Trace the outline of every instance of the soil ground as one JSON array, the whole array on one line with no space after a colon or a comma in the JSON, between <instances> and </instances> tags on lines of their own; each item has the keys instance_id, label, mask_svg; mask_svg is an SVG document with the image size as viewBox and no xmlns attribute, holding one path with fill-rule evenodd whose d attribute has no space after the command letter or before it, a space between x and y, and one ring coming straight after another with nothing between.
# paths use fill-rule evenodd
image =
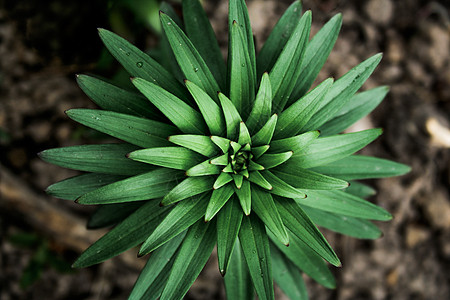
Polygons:
<instances>
[{"instance_id":1,"label":"soil ground","mask_svg":"<svg viewBox=\"0 0 450 300\"><path fill-rule=\"evenodd\" d=\"M384 60L362 89L388 84L392 91L371 116L358 123L354 130L376 127L385 128L382 137L365 149L364 153L398 161L412 166L412 172L405 176L368 182L379 191L371 200L389 210L395 218L390 222L380 224L385 237L374 241L361 241L327 232L325 234L343 262L343 267L333 270L338 282L337 290L328 290L307 279L310 299L396 299L450 299L450 25L448 1L402 0L348 0L304 0L304 8L313 10L313 33L336 13L343 12L343 27L336 46L319 76L321 80L330 76L339 77L361 61L378 52L384 52ZM105 62L104 50L96 33L96 27L110 28L112 18L106 0L76 1L49 0L41 1L24 0L10 1L0 1L0 193L0 299L126 299L143 262L134 258L136 250L100 265L81 270L69 270L70 263L101 233L84 230L84 223L92 209L47 196L43 191L50 184L77 173L43 163L35 154L45 149L90 142L99 137L65 117L64 110L75 107L95 107L77 86L74 75L78 73L95 73L110 77L114 68ZM258 49L282 13L292 1L248 0L248 5ZM185 299L224 299L224 293L214 256L188 294ZM226 1L209 1L204 3L222 46L226 51ZM128 38L142 48L151 46L155 39L149 30L130 30ZM276 299L286 299L278 290Z\"/></svg>"}]
</instances>

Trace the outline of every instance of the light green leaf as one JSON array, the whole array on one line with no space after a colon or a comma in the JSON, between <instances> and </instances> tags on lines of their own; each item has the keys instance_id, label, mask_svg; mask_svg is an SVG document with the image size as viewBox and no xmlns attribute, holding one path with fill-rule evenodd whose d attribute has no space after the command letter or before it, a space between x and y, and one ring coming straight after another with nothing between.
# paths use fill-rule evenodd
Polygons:
<instances>
[{"instance_id":1,"label":"light green leaf","mask_svg":"<svg viewBox=\"0 0 450 300\"><path fill-rule=\"evenodd\" d=\"M222 172L217 178L215 182L214 181L213 189L217 190L226 184L232 181L233 179L231 175L227 173Z\"/></svg>"},{"instance_id":2,"label":"light green leaf","mask_svg":"<svg viewBox=\"0 0 450 300\"><path fill-rule=\"evenodd\" d=\"M214 155L218 154L219 150L216 146L211 140L210 136L196 135L172 135L167 139L171 142L178 145L194 151L208 157L214 156Z\"/></svg>"},{"instance_id":3,"label":"light green leaf","mask_svg":"<svg viewBox=\"0 0 450 300\"><path fill-rule=\"evenodd\" d=\"M163 199L161 203L163 205L167 205L172 204L177 202L197 195L207 191L212 190L214 179L210 176L202 176L200 177L189 177L184 180L169 192Z\"/></svg>"},{"instance_id":4,"label":"light green leaf","mask_svg":"<svg viewBox=\"0 0 450 300\"><path fill-rule=\"evenodd\" d=\"M129 300L138 300L151 298L156 300L159 297L168 278L174 262L176 254L176 252L184 238L186 233L183 232L153 252L139 276L128 299Z\"/></svg>"},{"instance_id":5,"label":"light green leaf","mask_svg":"<svg viewBox=\"0 0 450 300\"><path fill-rule=\"evenodd\" d=\"M211 164L220 166L224 166L228 165L228 159L229 155L230 154L226 153L222 155L212 159L210 162Z\"/></svg>"},{"instance_id":6,"label":"light green leaf","mask_svg":"<svg viewBox=\"0 0 450 300\"><path fill-rule=\"evenodd\" d=\"M209 193L204 193L203 195L191 198L187 200L177 203L166 217L162 220L158 222L158 226L151 232L148 233L148 237L142 245L139 252L139 257L147 254L158 248L197 222L204 215L207 204L206 200L209 196ZM199 221L204 223L203 220Z\"/></svg>"},{"instance_id":7,"label":"light green leaf","mask_svg":"<svg viewBox=\"0 0 450 300\"><path fill-rule=\"evenodd\" d=\"M248 216L251 212L251 186L249 181L245 180L244 180L241 189L235 188L235 192L239 199L242 208L246 216Z\"/></svg>"},{"instance_id":8,"label":"light green leaf","mask_svg":"<svg viewBox=\"0 0 450 300\"><path fill-rule=\"evenodd\" d=\"M270 249L272 261L273 275L274 279L277 284L281 289L290 299L301 300L308 300L308 296L306 287L301 272L297 267L293 265L291 261L271 242L270 245Z\"/></svg>"},{"instance_id":9,"label":"light green leaf","mask_svg":"<svg viewBox=\"0 0 450 300\"><path fill-rule=\"evenodd\" d=\"M234 105L228 97L221 93L219 93L219 98L225 118L227 131L227 138L230 139L234 139L237 137L239 125L242 120L240 115L238 111Z\"/></svg>"},{"instance_id":10,"label":"light green leaf","mask_svg":"<svg viewBox=\"0 0 450 300\"><path fill-rule=\"evenodd\" d=\"M333 79L330 78L324 81L310 92L290 106L280 114L280 117L275 130L275 139L288 138L298 134L314 115L317 111L321 102L330 89L333 83Z\"/></svg>"},{"instance_id":11,"label":"light green leaf","mask_svg":"<svg viewBox=\"0 0 450 300\"><path fill-rule=\"evenodd\" d=\"M289 164L298 166L306 169L330 163L346 157L352 154L366 146L378 137L382 133L382 129L369 129L363 131L345 134L336 135L317 139L301 150L295 153L289 161Z\"/></svg>"},{"instance_id":12,"label":"light green leaf","mask_svg":"<svg viewBox=\"0 0 450 300\"><path fill-rule=\"evenodd\" d=\"M326 165L314 168L315 171L346 180L381 178L404 175L412 169L409 166L388 160L374 157L359 155L353 155L340 160L330 163Z\"/></svg>"},{"instance_id":13,"label":"light green leaf","mask_svg":"<svg viewBox=\"0 0 450 300\"><path fill-rule=\"evenodd\" d=\"M288 138L272 141L270 147L270 152L277 153L290 150L294 152L294 154L302 149L308 145L316 139L320 135L320 131L312 131Z\"/></svg>"},{"instance_id":14,"label":"light green leaf","mask_svg":"<svg viewBox=\"0 0 450 300\"><path fill-rule=\"evenodd\" d=\"M205 217L205 222L209 222L221 209L227 202L234 193L234 191L233 187L229 184L213 191L206 210Z\"/></svg>"},{"instance_id":15,"label":"light green leaf","mask_svg":"<svg viewBox=\"0 0 450 300\"><path fill-rule=\"evenodd\" d=\"M255 160L256 160L262 156L262 155L268 151L271 146L267 145L263 145L265 146L253 147L252 146L251 153L252 153Z\"/></svg>"},{"instance_id":16,"label":"light green leaf","mask_svg":"<svg viewBox=\"0 0 450 300\"><path fill-rule=\"evenodd\" d=\"M234 175L236 174L232 174L233 179L236 187L239 189L242 187L243 181L244 176L240 174Z\"/></svg>"},{"instance_id":17,"label":"light green leaf","mask_svg":"<svg viewBox=\"0 0 450 300\"><path fill-rule=\"evenodd\" d=\"M72 109L65 112L72 119L84 125L132 144L142 147L147 148L169 146L167 139L168 135L175 134L178 132L177 128L160 122L133 116L114 112L90 109Z\"/></svg>"},{"instance_id":18,"label":"light green leaf","mask_svg":"<svg viewBox=\"0 0 450 300\"><path fill-rule=\"evenodd\" d=\"M349 183L343 180L331 177L305 169L303 169L291 164L285 164L271 170L271 172L282 180L291 185L297 188L302 189L310 189L327 190L342 189L348 187Z\"/></svg>"},{"instance_id":19,"label":"light green leaf","mask_svg":"<svg viewBox=\"0 0 450 300\"><path fill-rule=\"evenodd\" d=\"M266 154L257 160L258 164L261 164L265 169L269 169L277 166L285 162L291 158L293 154L293 151L289 151L282 153L270 154Z\"/></svg>"},{"instance_id":20,"label":"light green leaf","mask_svg":"<svg viewBox=\"0 0 450 300\"><path fill-rule=\"evenodd\" d=\"M208 260L216 242L216 233L215 224L205 224L201 219L197 223L190 227L183 241L176 258L168 279L161 296L160 300L175 299L180 299L185 295L198 276Z\"/></svg>"},{"instance_id":21,"label":"light green leaf","mask_svg":"<svg viewBox=\"0 0 450 300\"><path fill-rule=\"evenodd\" d=\"M289 198L305 198L306 196L304 193L293 187L282 180L270 172L270 171L267 170L261 173L266 180L270 183L273 188L270 192L270 193L284 197Z\"/></svg>"},{"instance_id":22,"label":"light green leaf","mask_svg":"<svg viewBox=\"0 0 450 300\"><path fill-rule=\"evenodd\" d=\"M252 208L261 220L267 227L276 237L280 242L287 246L289 245L289 237L286 231L286 229L276 207L271 194L256 187L253 187L251 192L252 196Z\"/></svg>"},{"instance_id":23,"label":"light green leaf","mask_svg":"<svg viewBox=\"0 0 450 300\"><path fill-rule=\"evenodd\" d=\"M308 216L294 200L285 198L281 199L275 197L275 203L279 213L286 227L289 231L290 238L293 235L304 242L310 248L323 258L335 266L340 266L341 264L337 256L327 241Z\"/></svg>"},{"instance_id":24,"label":"light green leaf","mask_svg":"<svg viewBox=\"0 0 450 300\"><path fill-rule=\"evenodd\" d=\"M253 183L268 190L272 190L273 188L273 186L263 177L259 171L254 171L252 172L251 172L249 177L248 180Z\"/></svg>"},{"instance_id":25,"label":"light green leaf","mask_svg":"<svg viewBox=\"0 0 450 300\"><path fill-rule=\"evenodd\" d=\"M57 148L45 150L39 153L40 158L45 161L63 167L83 171L107 174L126 175L135 175L150 171L156 168L147 164L136 162L126 158L126 154L132 151L139 149L139 147L128 144L103 144L99 145L85 145Z\"/></svg>"},{"instance_id":26,"label":"light green leaf","mask_svg":"<svg viewBox=\"0 0 450 300\"><path fill-rule=\"evenodd\" d=\"M302 131L304 132L318 129L329 120L346 105L351 98L359 89L376 68L380 61L382 56L381 54L376 54L352 69L335 82L327 94L321 102L318 110L305 126L303 127Z\"/></svg>"},{"instance_id":27,"label":"light green leaf","mask_svg":"<svg viewBox=\"0 0 450 300\"><path fill-rule=\"evenodd\" d=\"M189 176L197 176L214 175L218 174L221 172L221 168L217 165L211 164L210 160L209 159L199 164L194 166L186 171L186 175Z\"/></svg>"},{"instance_id":28,"label":"light green leaf","mask_svg":"<svg viewBox=\"0 0 450 300\"><path fill-rule=\"evenodd\" d=\"M128 203L121 203L101 205L97 208L95 212L90 216L86 227L89 229L97 229L101 228L115 225L123 220L134 212L146 203L145 201L138 201L140 202Z\"/></svg>"},{"instance_id":29,"label":"light green leaf","mask_svg":"<svg viewBox=\"0 0 450 300\"><path fill-rule=\"evenodd\" d=\"M152 83L140 78L135 78L132 82L160 111L184 133L199 134L204 134L206 131L206 127L202 120L201 114L178 98L169 92Z\"/></svg>"},{"instance_id":30,"label":"light green leaf","mask_svg":"<svg viewBox=\"0 0 450 300\"><path fill-rule=\"evenodd\" d=\"M293 234L292 230L287 230L291 238L291 243L289 247L286 247L278 242L271 232L267 232L272 241L272 245L276 247L289 259L290 263L294 265L320 284L328 288L333 289L337 286L333 275L327 265L319 255L315 252L303 241Z\"/></svg>"},{"instance_id":31,"label":"light green leaf","mask_svg":"<svg viewBox=\"0 0 450 300\"><path fill-rule=\"evenodd\" d=\"M269 145L274 133L277 122L278 117L275 113L266 123L252 138L252 143L254 146L258 146Z\"/></svg>"},{"instance_id":32,"label":"light green leaf","mask_svg":"<svg viewBox=\"0 0 450 300\"><path fill-rule=\"evenodd\" d=\"M300 75L301 70L298 66L301 64L306 46L308 42L311 26L311 12L309 11L304 13L283 49L270 73L273 96L273 111L277 113L281 112L284 108L289 99L297 81Z\"/></svg>"},{"instance_id":33,"label":"light green leaf","mask_svg":"<svg viewBox=\"0 0 450 300\"><path fill-rule=\"evenodd\" d=\"M295 199L297 203L322 210L347 216L373 220L386 221L392 219L392 215L384 209L356 196L340 191L314 191L306 191L308 197L303 199Z\"/></svg>"},{"instance_id":34,"label":"light green leaf","mask_svg":"<svg viewBox=\"0 0 450 300\"><path fill-rule=\"evenodd\" d=\"M250 61L250 63L247 67L251 72L253 78L252 81L256 83L256 64L255 47L252 30L248 13L247 7L244 0L230 0L229 3L228 19L229 23L229 42L232 38L232 32L233 22L236 21L239 26L241 30L242 35L247 45L246 46ZM230 48L228 53L231 53ZM230 62L230 58L227 60ZM231 45L229 43L229 48Z\"/></svg>"},{"instance_id":35,"label":"light green leaf","mask_svg":"<svg viewBox=\"0 0 450 300\"><path fill-rule=\"evenodd\" d=\"M148 81L150 81L166 90L170 91L175 95L185 101L188 97L187 93L181 83L158 63L149 56L124 39L109 31L104 29L99 29L99 33L100 37L107 48L111 53L127 71L132 77L140 77Z\"/></svg>"},{"instance_id":36,"label":"light green leaf","mask_svg":"<svg viewBox=\"0 0 450 300\"><path fill-rule=\"evenodd\" d=\"M231 140L227 139L217 136L212 136L210 137L213 142L214 143L221 149L223 153L227 153L229 149Z\"/></svg>"},{"instance_id":37,"label":"light green leaf","mask_svg":"<svg viewBox=\"0 0 450 300\"><path fill-rule=\"evenodd\" d=\"M183 15L188 17L184 18L185 28L187 35L206 63L221 88L224 89L225 85L226 66L222 56L222 54L212 27L199 1L197 0L184 0L182 5Z\"/></svg>"},{"instance_id":38,"label":"light green leaf","mask_svg":"<svg viewBox=\"0 0 450 300\"><path fill-rule=\"evenodd\" d=\"M201 155L190 150L182 147L160 147L156 148L152 148L139 150L132 152L128 154L128 158L133 160L164 167L182 170L187 170L194 166L202 161L202 157Z\"/></svg>"},{"instance_id":39,"label":"light green leaf","mask_svg":"<svg viewBox=\"0 0 450 300\"><path fill-rule=\"evenodd\" d=\"M259 299L264 300L274 300L274 296L271 261L269 242L264 224L260 221L258 217L254 215L250 215L243 218L239 235L239 239L253 284Z\"/></svg>"},{"instance_id":40,"label":"light green leaf","mask_svg":"<svg viewBox=\"0 0 450 300\"><path fill-rule=\"evenodd\" d=\"M161 23L178 63L187 80L191 81L203 89L208 95L214 99L217 99L217 93L220 89L217 83L207 65L197 50L189 39L173 20L167 15L161 12L160 13Z\"/></svg>"},{"instance_id":41,"label":"light green leaf","mask_svg":"<svg viewBox=\"0 0 450 300\"><path fill-rule=\"evenodd\" d=\"M223 114L221 109L217 103L204 91L199 87L192 82L185 79L186 86L192 95L209 129L211 134L216 135L222 135L224 131L225 126L225 122Z\"/></svg>"},{"instance_id":42,"label":"light green leaf","mask_svg":"<svg viewBox=\"0 0 450 300\"><path fill-rule=\"evenodd\" d=\"M255 75L254 71L247 47L247 41L238 23L234 20L231 25L229 53L229 92L230 98L240 115L241 115L245 118L248 114L250 110L251 102L253 104L255 87Z\"/></svg>"},{"instance_id":43,"label":"light green leaf","mask_svg":"<svg viewBox=\"0 0 450 300\"><path fill-rule=\"evenodd\" d=\"M265 167L259 164L254 162L255 161L250 160L248 167L248 170L251 171L261 171L265 169Z\"/></svg>"},{"instance_id":44,"label":"light green leaf","mask_svg":"<svg viewBox=\"0 0 450 300\"><path fill-rule=\"evenodd\" d=\"M227 273L224 277L224 281L227 299L254 300L254 292L253 287L250 276L242 251L240 244L238 239L236 239L232 253Z\"/></svg>"},{"instance_id":45,"label":"light green leaf","mask_svg":"<svg viewBox=\"0 0 450 300\"><path fill-rule=\"evenodd\" d=\"M238 143L242 145L249 144L251 144L251 139L250 134L244 122L240 122L240 129L239 134Z\"/></svg>"},{"instance_id":46,"label":"light green leaf","mask_svg":"<svg viewBox=\"0 0 450 300\"><path fill-rule=\"evenodd\" d=\"M84 194L90 192L108 184L121 180L125 179L125 176L117 175L105 174L89 173L69 178L58 182L51 185L46 189L46 193L54 197L67 200L75 200Z\"/></svg>"},{"instance_id":47,"label":"light green leaf","mask_svg":"<svg viewBox=\"0 0 450 300\"><path fill-rule=\"evenodd\" d=\"M291 99L294 100L299 98L306 94L322 68L336 41L342 24L342 14L337 14L324 25L311 40L308 44L305 51L301 66L300 67L301 72L294 89Z\"/></svg>"},{"instance_id":48,"label":"light green leaf","mask_svg":"<svg viewBox=\"0 0 450 300\"><path fill-rule=\"evenodd\" d=\"M102 80L97 78L85 75L77 75L76 79L79 86L98 106L107 111L112 111L140 117L146 117L157 120L161 119L161 116L157 114L157 111L153 105L143 96L137 93L128 91Z\"/></svg>"},{"instance_id":49,"label":"light green leaf","mask_svg":"<svg viewBox=\"0 0 450 300\"><path fill-rule=\"evenodd\" d=\"M248 118L246 124L251 132L254 133L261 129L261 128L269 119L271 115L272 107L272 94L271 85L268 73L264 73L262 77L261 83L253 105L252 109Z\"/></svg>"},{"instance_id":50,"label":"light green leaf","mask_svg":"<svg viewBox=\"0 0 450 300\"><path fill-rule=\"evenodd\" d=\"M231 198L219 212L217 216L217 250L219 269L222 276L226 276L227 271L229 263L242 221L243 213L241 208L236 198L236 197ZM236 251L240 251L239 249Z\"/></svg>"},{"instance_id":51,"label":"light green leaf","mask_svg":"<svg viewBox=\"0 0 450 300\"><path fill-rule=\"evenodd\" d=\"M140 208L114 228L93 244L89 248L83 252L73 265L76 268L81 268L90 266L102 262L138 245L146 239L149 234L157 227L163 218L167 215L171 208L160 208L158 201L150 201Z\"/></svg>"},{"instance_id":52,"label":"light green leaf","mask_svg":"<svg viewBox=\"0 0 450 300\"><path fill-rule=\"evenodd\" d=\"M385 86L381 86L373 89L355 94L350 100L333 118L320 127L321 135L326 136L340 133L374 110L381 102L389 91L389 88Z\"/></svg>"},{"instance_id":53,"label":"light green leaf","mask_svg":"<svg viewBox=\"0 0 450 300\"><path fill-rule=\"evenodd\" d=\"M183 172L171 169L160 168L153 171L132 177L112 183L85 194L76 200L76 202L85 205L102 204L106 204L137 201L160 198L164 196L176 185L178 180L184 176Z\"/></svg>"},{"instance_id":54,"label":"light green leaf","mask_svg":"<svg viewBox=\"0 0 450 300\"><path fill-rule=\"evenodd\" d=\"M363 219L335 214L331 212L327 212L322 210L313 208L306 206L302 206L303 209L315 224L333 231L346 235L361 239L376 239L380 237L382 233L374 224L369 221Z\"/></svg>"},{"instance_id":55,"label":"light green leaf","mask_svg":"<svg viewBox=\"0 0 450 300\"><path fill-rule=\"evenodd\" d=\"M257 61L258 79L263 72L269 72L272 68L298 23L302 15L302 6L301 1L298 0L293 2L278 21L258 54Z\"/></svg>"}]
</instances>

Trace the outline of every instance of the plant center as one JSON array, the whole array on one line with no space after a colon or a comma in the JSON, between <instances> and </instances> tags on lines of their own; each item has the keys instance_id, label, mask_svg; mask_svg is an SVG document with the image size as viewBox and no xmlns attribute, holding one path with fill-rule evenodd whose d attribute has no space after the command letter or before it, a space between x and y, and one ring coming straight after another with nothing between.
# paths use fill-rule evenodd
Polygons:
<instances>
[{"instance_id":1,"label":"plant center","mask_svg":"<svg viewBox=\"0 0 450 300\"><path fill-rule=\"evenodd\" d=\"M233 168L234 173L239 173L239 172L248 168L249 162L251 158L252 154L248 151L239 150L237 153L230 156L230 162Z\"/></svg>"}]
</instances>

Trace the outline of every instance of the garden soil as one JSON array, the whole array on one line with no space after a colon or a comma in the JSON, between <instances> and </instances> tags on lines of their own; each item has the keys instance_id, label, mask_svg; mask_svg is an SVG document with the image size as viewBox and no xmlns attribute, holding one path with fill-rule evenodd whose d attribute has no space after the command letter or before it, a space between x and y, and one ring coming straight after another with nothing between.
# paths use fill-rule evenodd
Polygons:
<instances>
[{"instance_id":1,"label":"garden soil","mask_svg":"<svg viewBox=\"0 0 450 300\"><path fill-rule=\"evenodd\" d=\"M396 0L304 0L304 8L313 11L313 34L336 13L343 13L343 27L335 47L319 77L319 81L331 76L338 78L358 63L378 52L384 52L384 59L362 89L390 85L390 93L377 109L350 129L352 131L380 127L384 129L384 134L364 150L365 154L391 159L412 166L410 174L395 178L367 181L379 192L369 200L391 211L394 217L391 222L377 222L385 235L375 241L359 240L323 231L343 263L341 268L330 267L337 278L337 289L329 290L306 278L311 300L390 299L400 300L419 299L441 300L450 299L450 19L449 1ZM93 73L108 77L116 75L116 67L105 53L96 32L97 27L109 28L117 14L108 9L107 1L19 0L15 1L1 0L0 5L0 293L0 299L126 299L146 258L136 259L136 248L103 264L80 270L71 270L70 265L83 250L105 232L85 230L86 220L93 209L47 196L44 191L46 186L78 173L44 163L37 157L37 153L48 148L109 140L69 120L63 111L75 107L96 108L76 85L75 74ZM248 0L248 5L258 50L282 13L292 1ZM185 298L190 299L226 299L217 266L215 253ZM227 1L208 0L204 4L225 54L227 35ZM155 45L156 37L150 30L130 25L120 32L142 49ZM277 288L276 299L287 299Z\"/></svg>"}]
</instances>

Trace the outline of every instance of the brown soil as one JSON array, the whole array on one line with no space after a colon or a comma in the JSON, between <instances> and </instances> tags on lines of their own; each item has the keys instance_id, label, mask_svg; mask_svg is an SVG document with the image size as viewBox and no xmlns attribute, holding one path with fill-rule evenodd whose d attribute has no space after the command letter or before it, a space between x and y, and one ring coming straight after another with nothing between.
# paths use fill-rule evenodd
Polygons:
<instances>
[{"instance_id":1,"label":"brown soil","mask_svg":"<svg viewBox=\"0 0 450 300\"><path fill-rule=\"evenodd\" d=\"M304 0L304 8L313 11L313 33L336 13L343 12L343 28L337 44L319 78L338 77L366 58L378 52L384 52L384 60L365 85L365 89L381 85L389 85L392 91L371 116L359 122L354 129L384 127L384 135L366 149L364 153L401 162L412 166L412 172L402 177L368 182L379 191L371 200L388 209L395 216L393 221L379 224L385 236L377 241L362 241L325 232L343 263L343 267L334 270L338 283L337 290L328 290L307 279L310 299L450 299L450 88L450 9L448 1L394 0L343 1L337 0ZM19 282L37 253L37 245L46 244L46 251L70 263L98 234L80 230L61 235L56 215L63 216L67 226L75 228L84 222L92 209L46 196L43 190L50 184L77 173L47 164L37 158L36 153L47 148L92 142L97 136L67 118L63 112L70 107L95 107L76 85L74 74L90 72L110 76L114 67L102 67L99 63L103 49L96 34L96 27L108 27L107 0L75 1L49 0L43 1L0 1L0 170L2 177L0 181L0 299L126 299L142 263L129 258L135 255L135 250L125 256L91 268L69 272L57 270L46 263L41 267L42 277L26 288L21 288ZM248 4L258 48L262 44L278 18L292 1L248 0ZM211 260L185 299L223 299L224 294L215 260ZM208 0L205 5L222 46L226 49L226 1ZM30 248L13 242L18 233L34 233L38 240ZM141 30L128 38L142 41L140 48L153 43L151 32ZM39 208L47 213L48 220L39 221ZM286 299L278 290L276 299Z\"/></svg>"}]
</instances>

